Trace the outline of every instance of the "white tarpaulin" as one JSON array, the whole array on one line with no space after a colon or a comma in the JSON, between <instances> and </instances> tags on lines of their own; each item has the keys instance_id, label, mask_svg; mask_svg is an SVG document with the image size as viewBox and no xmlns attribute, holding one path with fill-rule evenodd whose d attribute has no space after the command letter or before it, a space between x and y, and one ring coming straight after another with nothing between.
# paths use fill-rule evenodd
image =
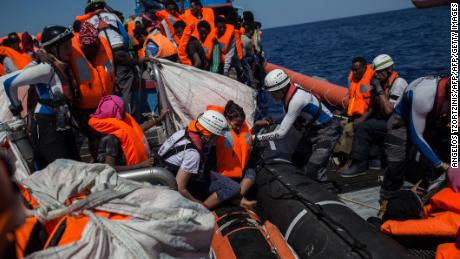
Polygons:
<instances>
[{"instance_id":1,"label":"white tarpaulin","mask_svg":"<svg viewBox=\"0 0 460 259\"><path fill-rule=\"evenodd\" d=\"M184 198L177 192L161 187L155 187L120 178L112 168L106 165L81 163L68 160L57 160L46 168L21 181L21 184L27 188L41 206L33 213L40 221L44 222L67 215L74 215L83 214L89 216L89 221L84 230L81 238L77 241L64 246L54 247L31 254L26 258L112 258L119 259L142 258L206 258L209 254L210 246L214 222L214 217L210 212L198 203L194 203ZM111 220L93 213L94 209L133 216L128 220ZM87 190L91 191L84 199L75 201L69 206L65 206L65 201L74 196Z\"/></svg>"},{"instance_id":2,"label":"white tarpaulin","mask_svg":"<svg viewBox=\"0 0 460 259\"><path fill-rule=\"evenodd\" d=\"M181 128L187 125L188 122L206 110L207 105L217 105L224 106L230 100L232 100L243 108L246 114L247 121L252 125L254 119L256 107L255 98L255 91L251 88L237 81L225 76L198 69L191 66L186 66L165 60L161 60L162 66L161 71L162 79L166 93L168 108L173 112L177 127Z\"/></svg>"}]
</instances>

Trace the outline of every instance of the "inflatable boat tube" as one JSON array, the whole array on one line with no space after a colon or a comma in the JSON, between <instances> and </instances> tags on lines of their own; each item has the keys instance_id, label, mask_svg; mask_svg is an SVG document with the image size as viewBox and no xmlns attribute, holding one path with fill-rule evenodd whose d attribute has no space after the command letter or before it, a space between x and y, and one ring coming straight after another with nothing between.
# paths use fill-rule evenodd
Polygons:
<instances>
[{"instance_id":1,"label":"inflatable boat tube","mask_svg":"<svg viewBox=\"0 0 460 259\"><path fill-rule=\"evenodd\" d=\"M271 71L275 69L281 69L285 71L290 77L292 81L302 86L306 89L322 97L322 101L332 106L345 108L348 104L348 92L347 88L337 85L331 83L326 81L301 74L286 68L270 63L266 63L265 68L267 72Z\"/></svg>"},{"instance_id":2,"label":"inflatable boat tube","mask_svg":"<svg viewBox=\"0 0 460 259\"><path fill-rule=\"evenodd\" d=\"M216 209L213 213L216 220L214 233L211 246L211 258L224 259L236 259L271 258L276 259L280 258L287 259L293 259L297 258L294 253L284 239L278 228L268 221L263 222L254 212L245 210L239 207L224 207Z\"/></svg>"},{"instance_id":3,"label":"inflatable boat tube","mask_svg":"<svg viewBox=\"0 0 460 259\"><path fill-rule=\"evenodd\" d=\"M133 170L118 172L119 176L123 178L128 179L139 182L147 182L153 185L159 185L166 186L173 190L177 190L177 183L174 175L167 170L163 168L159 167L150 167L148 168L144 168Z\"/></svg>"},{"instance_id":4,"label":"inflatable boat tube","mask_svg":"<svg viewBox=\"0 0 460 259\"><path fill-rule=\"evenodd\" d=\"M327 191L315 181L303 175L303 171L299 169L286 159L277 158L277 154L284 151L276 148L281 140L273 143L256 143L251 156L250 165L257 170L256 187L256 197L261 215L278 227L284 237L300 258L413 258L409 251L392 239L373 227L338 199L337 195Z\"/></svg>"}]
</instances>

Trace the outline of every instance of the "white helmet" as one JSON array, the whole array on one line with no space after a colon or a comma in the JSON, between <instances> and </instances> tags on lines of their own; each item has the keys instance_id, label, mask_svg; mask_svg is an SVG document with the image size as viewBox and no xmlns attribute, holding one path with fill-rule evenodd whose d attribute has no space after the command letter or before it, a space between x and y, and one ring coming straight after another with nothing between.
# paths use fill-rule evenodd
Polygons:
<instances>
[{"instance_id":1,"label":"white helmet","mask_svg":"<svg viewBox=\"0 0 460 259\"><path fill-rule=\"evenodd\" d=\"M386 54L382 54L378 56L373 60L373 69L376 71L383 70L393 65L394 63L393 59L388 55Z\"/></svg>"},{"instance_id":2,"label":"white helmet","mask_svg":"<svg viewBox=\"0 0 460 259\"><path fill-rule=\"evenodd\" d=\"M264 79L265 83L266 90L271 92L280 90L289 85L290 81L290 79L288 75L283 70L279 69L274 69L266 75L265 80Z\"/></svg>"},{"instance_id":3,"label":"white helmet","mask_svg":"<svg viewBox=\"0 0 460 259\"><path fill-rule=\"evenodd\" d=\"M213 110L208 110L198 117L197 122L207 130L212 133L219 136L223 136L228 129L228 126L227 121L223 114Z\"/></svg>"}]
</instances>

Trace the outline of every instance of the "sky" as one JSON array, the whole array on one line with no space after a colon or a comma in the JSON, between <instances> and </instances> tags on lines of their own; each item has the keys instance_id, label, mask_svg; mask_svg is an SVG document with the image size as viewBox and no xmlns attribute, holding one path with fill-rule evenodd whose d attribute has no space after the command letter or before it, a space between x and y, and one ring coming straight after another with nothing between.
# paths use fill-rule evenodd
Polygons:
<instances>
[{"instance_id":1,"label":"sky","mask_svg":"<svg viewBox=\"0 0 460 259\"><path fill-rule=\"evenodd\" d=\"M388 11L413 7L410 0L284 0L280 1L272 0L236 0L236 4L247 10L253 11L257 19L263 23L264 28L278 27L288 25L324 20ZM2 4L2 11L0 17L0 36L5 35L12 31L28 31L34 34L42 30L44 26L54 24L70 26L76 16L82 14L87 0L5 0ZM135 0L107 0L110 6L127 14L131 14L134 12Z\"/></svg>"}]
</instances>

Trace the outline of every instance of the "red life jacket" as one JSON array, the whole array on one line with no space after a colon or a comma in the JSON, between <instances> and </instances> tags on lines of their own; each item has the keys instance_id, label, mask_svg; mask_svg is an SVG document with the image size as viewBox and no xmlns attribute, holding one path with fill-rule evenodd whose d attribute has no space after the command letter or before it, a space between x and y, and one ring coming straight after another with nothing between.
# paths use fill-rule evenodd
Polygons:
<instances>
[{"instance_id":1,"label":"red life jacket","mask_svg":"<svg viewBox=\"0 0 460 259\"><path fill-rule=\"evenodd\" d=\"M445 77L440 79L438 83L436 94L436 96L431 116L435 118L439 118L445 111L444 112L444 107L445 103L448 101L447 90L449 86L450 88L450 79L451 81L450 75L449 77Z\"/></svg>"}]
</instances>

